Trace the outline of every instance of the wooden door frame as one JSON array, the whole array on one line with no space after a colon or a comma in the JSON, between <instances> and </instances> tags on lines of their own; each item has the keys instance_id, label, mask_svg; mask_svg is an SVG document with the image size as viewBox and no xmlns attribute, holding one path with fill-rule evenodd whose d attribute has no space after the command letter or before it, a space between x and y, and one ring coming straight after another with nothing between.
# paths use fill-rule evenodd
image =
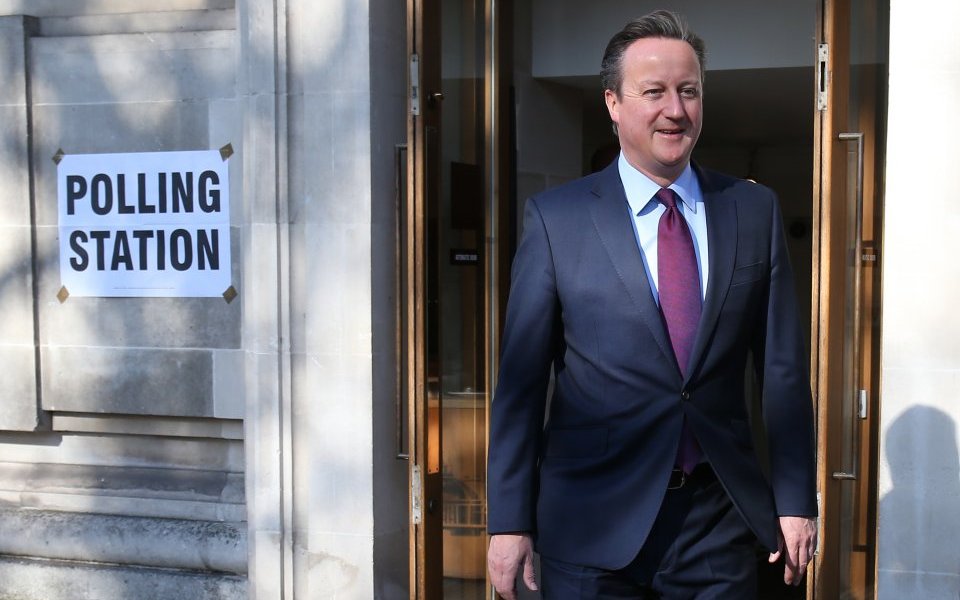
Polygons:
<instances>
[{"instance_id":1,"label":"wooden door frame","mask_svg":"<svg viewBox=\"0 0 960 600\"><path fill-rule=\"evenodd\" d=\"M849 39L844 33L849 27L839 25L835 12L838 6L830 0L822 0L818 5L817 33L818 51L821 44L826 46L828 54L825 61L818 54L816 103L823 102L822 94L826 94L826 106L817 106L814 131L813 230L815 234L812 241L813 275L811 298L811 371L816 419L819 522L819 543L822 547L839 532L837 519L832 519L833 493L829 470L836 460L837 446L827 443L832 436L838 406L828 400L835 393L830 384L838 379L835 371L843 366L841 361L829 361L832 352L831 343L842 342L842 321L844 308L837 295L831 303L831 284L836 285L835 280L842 280L842 272L838 278L830 266L842 267L844 261L837 254L842 244L842 223L833 217L829 191L833 183L831 176L836 170L843 155L835 150L837 98L846 82L846 77L838 79L834 77L841 56L848 54L844 45ZM836 588L836 572L824 567L823 559L834 560L821 550L815 557L807 582L807 599L823 598L823 590ZM833 331L839 327L841 331L839 337Z\"/></svg>"},{"instance_id":2,"label":"wooden door frame","mask_svg":"<svg viewBox=\"0 0 960 600\"><path fill-rule=\"evenodd\" d=\"M439 598L443 590L437 590L438 577L427 557L437 552L431 540L430 530L423 498L427 484L427 424L428 414L426 317L427 252L426 248L427 196L430 183L427 179L426 130L423 122L430 110L423 83L433 77L439 77L439 71L425 74L420 60L438 40L427 37L440 34L430 19L439 16L439 11L433 14L423 6L426 0L408 0L406 13L408 70L407 97L407 201L403 211L403 273L405 277L402 292L406 299L406 309L401 327L405 380L403 384L407 401L409 480L408 512L409 516L409 589L411 598ZM428 60L427 68L436 63Z\"/></svg>"},{"instance_id":3,"label":"wooden door frame","mask_svg":"<svg viewBox=\"0 0 960 600\"><path fill-rule=\"evenodd\" d=\"M842 363L831 359L843 337L844 304L830 291L844 279L844 222L831 200L832 173L842 173L844 154L838 141L841 101L848 93L846 77L834 77L839 65L845 65L849 55L849 0L822 0L817 11L817 40L830 46L824 72L818 74L818 87L822 80L828 96L825 109L815 109L814 148L812 271L811 302L811 380L817 424L818 483L821 517L830 517L836 500L831 475L840 448L827 442L835 435L839 405L830 399L845 397L836 387ZM486 295L485 314L497 316L486 321L487 384L492 391L496 378L499 335L505 305L512 241L514 227L512 158L509 154L511 131L509 96L511 81L509 2L486 0L487 27L485 64L486 130L485 150L491 169L484 179L484 197L490 199L485 214L486 233L485 264ZM423 489L426 446L427 393L425 320L426 250L424 231L426 222L424 132L414 116L408 120L407 202L406 210L405 291L409 299L405 315L404 343L407 374L405 387L409 403L411 514L424 513L416 492ZM432 597L428 587L428 561L431 551L425 542L423 526L413 518L410 527L410 589L412 598ZM421 27L424 17L423 0L407 0L407 26L408 54L426 55ZM824 559L834 560L820 552L814 560L807 583L807 598L825 598L823 590L836 589L836 573L822 567ZM820 518L820 544L837 536L839 524L835 519ZM421 111L426 109L428 91L417 85Z\"/></svg>"},{"instance_id":4,"label":"wooden door frame","mask_svg":"<svg viewBox=\"0 0 960 600\"><path fill-rule=\"evenodd\" d=\"M845 399L844 390L837 388L843 363L833 359L843 339L844 305L833 291L844 279L844 220L831 199L832 174L844 172L844 146L837 139L848 90L846 75L834 77L849 62L849 0L820 0L817 11L817 40L830 48L824 70L816 76L828 95L825 108L816 110L814 133L813 221L811 307L811 345L810 366L817 425L817 450L821 545L837 537L841 524L830 516L836 514L836 483L831 476L840 448L830 442L839 424L839 405L835 398ZM505 306L514 226L512 160L509 152L512 126L509 93L512 79L510 2L485 0L488 34L485 38L485 96L487 100L485 153L491 169L484 179L484 197L489 199L485 213L486 241L484 252L487 328L485 337L488 387L492 391L496 378L499 335ZM408 140L406 229L404 294L408 297L403 334L407 375L405 387L409 403L411 514L424 513L417 494L423 489L426 446L427 393L425 320L426 252L424 229L426 224L424 134L415 117L408 117ZM410 529L410 589L412 598L432 597L427 581L430 549L425 542L423 526L412 517ZM821 551L814 559L807 582L807 597L827 600L826 590L837 589L837 571L824 567L824 561L836 559ZM407 0L407 53L425 56L423 33L423 0ZM421 111L426 109L428 91L417 85Z\"/></svg>"},{"instance_id":5,"label":"wooden door frame","mask_svg":"<svg viewBox=\"0 0 960 600\"><path fill-rule=\"evenodd\" d=\"M808 599L834 599L840 584L839 560L834 551L842 551L836 544L841 532L842 486L855 486L855 512L852 524L858 545L873 552L866 559L873 562L875 571L865 570L864 593L875 592L876 540L876 479L878 406L878 357L872 350L878 346L870 330L862 331L859 341L861 347L854 355L860 386L872 391L868 411L869 420L861 422L855 417L854 426L862 444L853 460L859 465L856 482L840 480L833 475L841 466L845 423L842 418L843 402L852 402L851 391L843 388L843 349L845 341L845 314L848 299L843 291L850 259L846 242L848 219L845 194L834 191L844 189L847 175L846 155L848 142L840 139L847 127L851 52L851 0L822 0L818 5L817 40L827 48L826 60L817 74L817 95L825 93L825 105L817 107L814 136L813 227L813 268L811 324L811 371L817 424L818 498L820 505L820 550L815 558L807 584ZM874 249L878 243L881 206L874 173L883 165L876 158L883 155L877 137L881 130L876 124L877 98L870 96L858 109L858 130L864 133L862 186L863 212L871 217L863 230L865 237L871 229ZM873 278L863 282L865 297L861 300L867 309L879 309L880 303L877 270L874 262ZM863 261L859 255L852 260Z\"/></svg>"}]
</instances>

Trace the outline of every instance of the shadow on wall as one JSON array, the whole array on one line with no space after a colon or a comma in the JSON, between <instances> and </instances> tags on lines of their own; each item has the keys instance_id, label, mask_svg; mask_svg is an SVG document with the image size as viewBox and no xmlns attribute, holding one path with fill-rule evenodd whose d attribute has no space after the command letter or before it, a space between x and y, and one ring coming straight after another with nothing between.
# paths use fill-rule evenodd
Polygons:
<instances>
[{"instance_id":1,"label":"shadow on wall","mask_svg":"<svg viewBox=\"0 0 960 600\"><path fill-rule=\"evenodd\" d=\"M907 592L918 593L924 598L960 598L960 460L958 456L956 424L951 416L937 408L917 406L906 411L889 426L885 435L885 453L893 488L880 499L879 512L880 541L879 550L879 598L904 597Z\"/></svg>"}]
</instances>

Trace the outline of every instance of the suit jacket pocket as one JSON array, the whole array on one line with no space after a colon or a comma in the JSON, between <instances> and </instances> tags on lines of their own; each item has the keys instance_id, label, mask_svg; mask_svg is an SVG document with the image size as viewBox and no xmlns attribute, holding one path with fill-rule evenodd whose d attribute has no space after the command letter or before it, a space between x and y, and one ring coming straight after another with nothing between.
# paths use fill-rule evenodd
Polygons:
<instances>
[{"instance_id":1,"label":"suit jacket pocket","mask_svg":"<svg viewBox=\"0 0 960 600\"><path fill-rule=\"evenodd\" d=\"M603 455L606 451L607 443L607 428L596 428L566 429L558 429L550 430L548 434L545 454L547 457L570 458L595 457Z\"/></svg>"},{"instance_id":2,"label":"suit jacket pocket","mask_svg":"<svg viewBox=\"0 0 960 600\"><path fill-rule=\"evenodd\" d=\"M731 278L731 287L745 284L760 280L763 275L763 269L764 263L760 262L735 268Z\"/></svg>"}]
</instances>

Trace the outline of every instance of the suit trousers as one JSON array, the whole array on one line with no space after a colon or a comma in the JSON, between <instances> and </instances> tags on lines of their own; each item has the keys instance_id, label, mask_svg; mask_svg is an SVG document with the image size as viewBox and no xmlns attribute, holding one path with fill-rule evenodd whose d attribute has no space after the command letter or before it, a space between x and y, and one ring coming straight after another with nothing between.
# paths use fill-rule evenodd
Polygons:
<instances>
[{"instance_id":1,"label":"suit trousers","mask_svg":"<svg viewBox=\"0 0 960 600\"><path fill-rule=\"evenodd\" d=\"M638 555L630 564L620 570L607 570L571 564L541 556L541 588L544 600L606 600L621 599L644 600L705 600L712 599L754 600L757 596L757 541L708 465L700 464L681 488L667 491L653 527Z\"/></svg>"}]
</instances>

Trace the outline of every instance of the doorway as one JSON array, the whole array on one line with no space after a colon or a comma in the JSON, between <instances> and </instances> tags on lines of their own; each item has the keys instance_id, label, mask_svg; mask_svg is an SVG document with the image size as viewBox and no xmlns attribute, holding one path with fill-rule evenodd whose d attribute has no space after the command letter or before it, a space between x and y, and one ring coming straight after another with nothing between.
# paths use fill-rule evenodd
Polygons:
<instances>
[{"instance_id":1,"label":"doorway","mask_svg":"<svg viewBox=\"0 0 960 600\"><path fill-rule=\"evenodd\" d=\"M496 377L499 335L523 198L605 166L617 151L596 73L606 39L629 18L660 6L610 1L585 6L574 0L408 0L408 35L411 63L405 258L407 298L406 337L411 445L411 587L419 598L489 598L485 569L485 472L487 407ZM708 46L704 130L693 159L705 166L769 186L780 196L800 307L810 318L811 385L816 397L822 526L820 551L805 589L782 586L782 565L770 566L758 555L763 598L864 598L872 596L876 478L876 386L879 309L877 260L882 202L875 184L882 170L884 51L885 34L882 4L873 0L832 0L736 10L702 0L681 8ZM834 45L826 63L818 62L818 45ZM857 482L833 476L857 468ZM864 132L860 144L838 134ZM758 412L759 393L748 398ZM758 448L766 443L757 427Z\"/></svg>"}]
</instances>

